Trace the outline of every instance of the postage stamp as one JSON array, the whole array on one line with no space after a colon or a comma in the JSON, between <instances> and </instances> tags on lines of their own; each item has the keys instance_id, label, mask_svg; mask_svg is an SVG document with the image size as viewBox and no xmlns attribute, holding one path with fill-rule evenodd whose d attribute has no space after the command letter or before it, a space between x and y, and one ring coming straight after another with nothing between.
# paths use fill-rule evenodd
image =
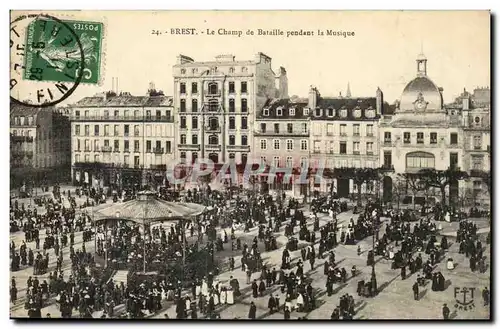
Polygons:
<instances>
[{"instance_id":1,"label":"postage stamp","mask_svg":"<svg viewBox=\"0 0 500 329\"><path fill-rule=\"evenodd\" d=\"M40 17L29 24L26 36L26 46L24 79L43 81L73 82L76 76L82 75L81 83L98 84L101 72L100 70L103 24L99 22L77 21L64 20L56 21L47 17ZM60 33L62 24L72 29L77 38ZM83 72L80 72L80 67L75 63L83 57Z\"/></svg>"}]
</instances>

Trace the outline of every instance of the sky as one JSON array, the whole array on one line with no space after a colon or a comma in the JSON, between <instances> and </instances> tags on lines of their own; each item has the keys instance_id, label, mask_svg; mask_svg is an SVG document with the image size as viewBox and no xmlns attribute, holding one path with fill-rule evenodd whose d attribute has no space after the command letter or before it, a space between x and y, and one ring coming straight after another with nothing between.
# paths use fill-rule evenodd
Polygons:
<instances>
[{"instance_id":1,"label":"sky","mask_svg":"<svg viewBox=\"0 0 500 329\"><path fill-rule=\"evenodd\" d=\"M444 102L450 102L466 88L471 91L478 86L490 86L490 17L487 11L302 11L255 11L247 12L213 11L161 11L157 12L139 11L77 11L71 12L51 12L54 16L64 19L77 19L103 22L105 27L105 37L103 41L101 86L81 85L64 104L73 103L83 98L112 88L112 78L118 78L118 89L136 95L144 95L151 81L167 95L172 95L173 85L172 68L179 54L188 55L196 61L211 61L218 54L234 54L237 60L250 60L258 51L272 57L272 66L276 73L281 65L287 69L289 94L307 97L310 85L316 86L323 96L336 96L341 92L345 94L348 82L353 96L374 97L377 86L383 90L385 100L391 103L400 98L403 88L416 74L416 57L422 50L428 59L427 74L439 87L444 87ZM255 30L260 29L281 29L285 36L250 36L245 33L248 29ZM220 28L235 31L242 30L243 36L209 36L200 32L211 29L216 31ZM354 37L319 36L317 30L354 31ZM171 28L196 28L198 35L172 35L164 32ZM315 36L297 36L287 37L286 31L314 31ZM153 30L162 31L162 35L151 34Z\"/></svg>"}]
</instances>

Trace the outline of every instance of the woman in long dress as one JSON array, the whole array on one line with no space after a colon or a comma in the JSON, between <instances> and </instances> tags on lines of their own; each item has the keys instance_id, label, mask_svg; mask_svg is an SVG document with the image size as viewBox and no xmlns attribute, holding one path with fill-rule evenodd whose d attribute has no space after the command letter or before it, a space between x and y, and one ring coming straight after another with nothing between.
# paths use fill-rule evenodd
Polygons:
<instances>
[{"instance_id":1,"label":"woman in long dress","mask_svg":"<svg viewBox=\"0 0 500 329\"><path fill-rule=\"evenodd\" d=\"M296 303L297 307L297 308L299 312L302 311L304 303L304 299L301 293L299 293L297 297Z\"/></svg>"},{"instance_id":2,"label":"woman in long dress","mask_svg":"<svg viewBox=\"0 0 500 329\"><path fill-rule=\"evenodd\" d=\"M227 288L223 287L220 293L220 303L222 304L226 304L227 300L227 294L226 289Z\"/></svg>"},{"instance_id":3,"label":"woman in long dress","mask_svg":"<svg viewBox=\"0 0 500 329\"><path fill-rule=\"evenodd\" d=\"M208 285L205 279L204 278L202 284L201 288L201 292L204 296L208 296Z\"/></svg>"},{"instance_id":4,"label":"woman in long dress","mask_svg":"<svg viewBox=\"0 0 500 329\"><path fill-rule=\"evenodd\" d=\"M226 303L230 305L233 305L234 303L234 292L232 288L233 287L228 287L227 291L226 292Z\"/></svg>"},{"instance_id":5,"label":"woman in long dress","mask_svg":"<svg viewBox=\"0 0 500 329\"><path fill-rule=\"evenodd\" d=\"M201 293L202 289L201 288L201 284L199 281L196 286L195 292L197 298L198 297L199 297Z\"/></svg>"},{"instance_id":6,"label":"woman in long dress","mask_svg":"<svg viewBox=\"0 0 500 329\"><path fill-rule=\"evenodd\" d=\"M219 305L220 301L219 294L218 295L217 291L214 290L213 293L214 300L214 304L215 306Z\"/></svg>"}]
</instances>

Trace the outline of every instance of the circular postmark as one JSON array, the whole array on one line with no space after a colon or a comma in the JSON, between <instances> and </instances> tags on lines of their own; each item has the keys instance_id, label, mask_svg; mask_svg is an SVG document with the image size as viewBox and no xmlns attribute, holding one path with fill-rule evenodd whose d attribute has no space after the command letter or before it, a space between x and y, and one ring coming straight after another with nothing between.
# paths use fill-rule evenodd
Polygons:
<instances>
[{"instance_id":1,"label":"circular postmark","mask_svg":"<svg viewBox=\"0 0 500 329\"><path fill-rule=\"evenodd\" d=\"M50 15L37 13L19 16L11 22L10 31L10 97L12 102L34 107L41 107L54 106L67 98L76 90L82 79L85 63L85 54L80 39L70 25Z\"/></svg>"}]
</instances>

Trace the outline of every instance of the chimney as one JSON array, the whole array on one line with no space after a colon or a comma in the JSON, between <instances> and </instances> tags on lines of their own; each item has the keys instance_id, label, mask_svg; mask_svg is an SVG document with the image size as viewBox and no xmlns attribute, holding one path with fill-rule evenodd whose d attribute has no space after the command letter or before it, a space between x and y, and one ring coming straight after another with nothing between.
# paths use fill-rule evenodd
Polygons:
<instances>
[{"instance_id":1,"label":"chimney","mask_svg":"<svg viewBox=\"0 0 500 329\"><path fill-rule=\"evenodd\" d=\"M377 114L383 114L383 93L379 87L377 87L376 94L376 110Z\"/></svg>"},{"instance_id":2,"label":"chimney","mask_svg":"<svg viewBox=\"0 0 500 329\"><path fill-rule=\"evenodd\" d=\"M317 105L317 99L318 93L316 88L312 86L310 86L308 101L308 107L311 109L315 109Z\"/></svg>"}]
</instances>

